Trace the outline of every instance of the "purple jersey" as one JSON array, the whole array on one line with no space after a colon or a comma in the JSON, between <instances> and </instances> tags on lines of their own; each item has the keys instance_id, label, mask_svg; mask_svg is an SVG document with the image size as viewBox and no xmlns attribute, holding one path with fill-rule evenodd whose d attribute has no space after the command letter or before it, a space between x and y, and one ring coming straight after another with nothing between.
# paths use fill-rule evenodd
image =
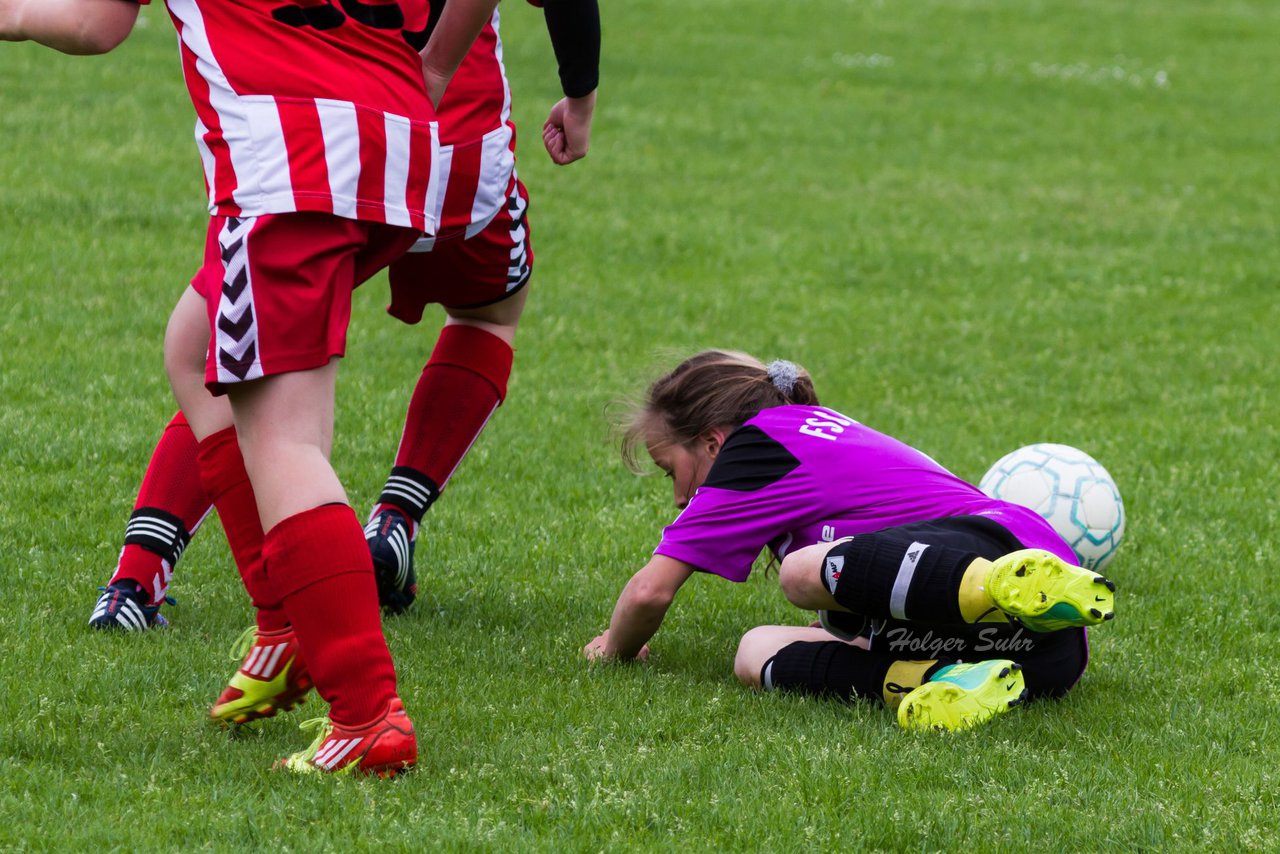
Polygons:
<instances>
[{"instance_id":1,"label":"purple jersey","mask_svg":"<svg viewBox=\"0 0 1280 854\"><path fill-rule=\"evenodd\" d=\"M983 515L1007 529L1026 547L1045 549L1074 564L1076 560L1070 548L1035 511L986 496L978 488L953 475L926 454L825 407L790 405L763 410L727 438L701 487L681 514L665 529L656 552L733 581L745 581L759 552L767 545L780 558L790 549L927 520L964 515Z\"/></svg>"}]
</instances>

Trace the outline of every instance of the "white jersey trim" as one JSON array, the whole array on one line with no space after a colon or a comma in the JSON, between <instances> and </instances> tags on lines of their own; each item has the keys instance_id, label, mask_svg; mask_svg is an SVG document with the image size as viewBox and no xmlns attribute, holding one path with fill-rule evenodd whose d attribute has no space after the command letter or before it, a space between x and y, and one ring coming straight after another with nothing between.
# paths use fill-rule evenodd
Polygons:
<instances>
[{"instance_id":1,"label":"white jersey trim","mask_svg":"<svg viewBox=\"0 0 1280 854\"><path fill-rule=\"evenodd\" d=\"M330 193L335 215L351 219L357 218L358 183L361 169L359 128L354 103L325 99L315 99L324 141Z\"/></svg>"}]
</instances>

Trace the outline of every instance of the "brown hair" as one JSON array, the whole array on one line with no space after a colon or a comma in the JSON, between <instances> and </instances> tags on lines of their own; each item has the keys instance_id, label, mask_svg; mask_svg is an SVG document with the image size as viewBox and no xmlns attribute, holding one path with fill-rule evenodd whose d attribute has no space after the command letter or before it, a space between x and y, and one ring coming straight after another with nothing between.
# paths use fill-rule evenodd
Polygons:
<instances>
[{"instance_id":1,"label":"brown hair","mask_svg":"<svg viewBox=\"0 0 1280 854\"><path fill-rule=\"evenodd\" d=\"M767 365L746 353L723 350L705 350L688 358L651 384L641 404L632 406L618 421L623 459L633 471L640 472L648 468L640 462L640 450L656 428L669 441L687 446L706 430L718 427L736 428L766 408L789 404L818 405L819 401L811 379L805 369L780 359Z\"/></svg>"}]
</instances>

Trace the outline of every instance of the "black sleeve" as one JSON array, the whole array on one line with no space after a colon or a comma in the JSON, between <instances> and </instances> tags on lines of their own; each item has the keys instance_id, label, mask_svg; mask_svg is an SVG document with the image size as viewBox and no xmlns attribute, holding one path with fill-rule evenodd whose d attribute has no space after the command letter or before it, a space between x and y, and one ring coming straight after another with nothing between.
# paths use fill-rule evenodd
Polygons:
<instances>
[{"instance_id":1,"label":"black sleeve","mask_svg":"<svg viewBox=\"0 0 1280 854\"><path fill-rule=\"evenodd\" d=\"M598 87L601 38L598 0L543 0L546 24L559 68L559 74L564 94L569 97L584 97Z\"/></svg>"},{"instance_id":2,"label":"black sleeve","mask_svg":"<svg viewBox=\"0 0 1280 854\"><path fill-rule=\"evenodd\" d=\"M720 449L704 481L704 486L739 492L751 492L776 483L800 465L800 461L782 445L756 426L750 425L740 428L731 434Z\"/></svg>"}]
</instances>

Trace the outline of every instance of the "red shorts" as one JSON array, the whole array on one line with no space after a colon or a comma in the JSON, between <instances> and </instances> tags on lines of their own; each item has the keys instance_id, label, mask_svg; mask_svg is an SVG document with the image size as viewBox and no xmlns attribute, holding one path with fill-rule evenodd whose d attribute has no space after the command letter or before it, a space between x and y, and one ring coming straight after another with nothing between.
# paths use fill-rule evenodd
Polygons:
<instances>
[{"instance_id":1,"label":"red shorts","mask_svg":"<svg viewBox=\"0 0 1280 854\"><path fill-rule=\"evenodd\" d=\"M328 214L300 212L241 218L215 216L210 219L203 266L193 279L192 287L205 298L211 325L211 336L205 383L214 394L222 393L227 385L272 375L323 367L332 357L344 355L353 289L399 257L420 234L416 230L379 223L350 220Z\"/></svg>"},{"instance_id":2,"label":"red shorts","mask_svg":"<svg viewBox=\"0 0 1280 854\"><path fill-rule=\"evenodd\" d=\"M529 195L519 179L513 179L507 202L488 223L434 237L423 237L388 269L392 300L387 310L393 316L409 324L420 322L425 306L435 303L450 308L476 308L502 300L524 287L529 279L534 261L526 215Z\"/></svg>"}]
</instances>

